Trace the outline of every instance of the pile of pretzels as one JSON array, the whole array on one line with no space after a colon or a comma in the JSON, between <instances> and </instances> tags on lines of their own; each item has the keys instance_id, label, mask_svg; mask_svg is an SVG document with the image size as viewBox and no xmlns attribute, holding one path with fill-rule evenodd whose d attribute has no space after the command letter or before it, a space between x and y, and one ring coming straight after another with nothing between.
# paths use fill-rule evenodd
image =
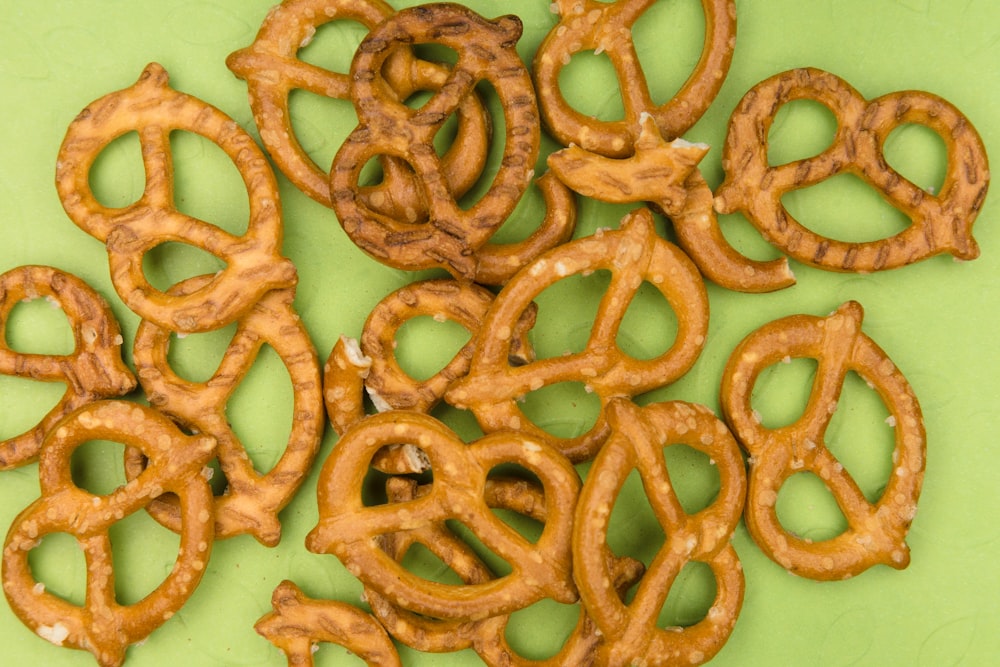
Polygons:
<instances>
[{"instance_id":1,"label":"pile of pretzels","mask_svg":"<svg viewBox=\"0 0 1000 667\"><path fill-rule=\"evenodd\" d=\"M19 267L0 276L0 328L18 301L48 297L63 309L72 327L76 349L66 356L17 353L0 338L0 373L67 384L65 397L35 428L0 444L0 468L38 461L41 493L10 525L2 554L4 592L14 613L40 637L59 645L91 652L101 666L114 666L185 603L204 575L214 541L248 533L266 547L282 539L279 515L317 464L319 520L304 547L338 559L365 585L364 606L309 598L290 580L273 591L273 609L255 627L296 665L309 665L318 642L339 643L371 665L400 665L396 642L424 652L474 650L487 665L692 666L710 661L726 643L739 617L744 594L743 568L730 541L741 518L760 549L790 573L819 580L848 579L877 564L906 568L911 555L904 539L918 507L927 440L918 399L888 354L863 332L863 306L850 300L828 316L801 314L773 321L747 336L732 353L721 377L721 418L702 405L678 400L642 404L639 396L674 383L693 367L707 341L709 316L706 281L740 292L774 292L795 283L786 257L763 262L745 257L723 237L716 215L739 212L788 258L823 269L861 274L894 269L943 253L973 260L980 252L970 232L989 188L987 157L977 130L950 103L929 93L908 91L867 100L835 74L810 68L779 73L749 90L731 116L723 152L724 182L713 192L697 166L709 148L682 138L713 102L727 74L736 41L735 0L701 0L705 21L704 50L688 80L666 104L653 102L632 39L632 25L656 0L555 0L557 20L527 67L515 49L523 28L517 16L484 17L457 3L434 3L396 10L381 0L287 0L269 11L253 44L230 55L226 64L246 85L262 149L240 125L212 105L173 89L162 66L150 63L134 85L89 103L69 126L55 165L58 194L72 223L105 245L116 296L141 318L133 345L134 369L122 362L123 334L104 298L74 276L44 265ZM332 210L330 217L368 258L399 270L440 272L391 292L371 311L358 338L342 334L323 364L293 304L299 274L281 251L284 223L273 164L302 192ZM175 205L170 132L195 132L221 148L240 171L251 203L246 231L238 235L180 212ZM825 433L849 371L866 380L887 408L894 435L892 470L880 497L871 502L826 446ZM848 242L822 237L792 217L780 198L844 172L863 179L912 222L904 231L876 241ZM259 473L226 418L225 406L265 344L278 352L295 395L289 439L271 471ZM155 590L133 605L116 599L109 526L141 509L181 536L175 567ZM562 280L599 271L610 277L584 345L559 357L537 358L532 339L540 293ZM768 130L782 104L811 99L831 109L839 122L832 144L814 157L773 167L768 161ZM358 121L329 166L316 164L296 138L288 99L295 89L352 102ZM775 507L783 481L803 470L821 477L846 518L847 529L831 539L805 539L782 526ZM605 53L619 78L625 115L619 121L598 120L574 109L560 91L560 73L575 53ZM778 429L764 426L750 401L763 369L799 357L818 361L808 404L799 419ZM555 655L541 662L523 657L504 638L512 614L544 599L579 605L579 622ZM887 165L882 145L901 124L922 124L943 137L950 160L939 192L924 191ZM468 330L469 341L431 378L413 379L394 355L396 335L408 321L425 315ZM139 134L146 185L138 200L119 209L100 203L89 183L96 159L111 142L130 131ZM615 502L634 471L665 538L650 563L614 552L607 542ZM525 395L562 382L580 383L599 401L599 415L586 433L561 438L535 423L521 407ZM46 534L73 534L87 558L87 600L80 606L47 591L30 570L29 555ZM678 323L670 348L650 358L631 357L618 342L623 317L643 285L658 292ZM69 465L74 449L95 438L124 443L126 484L102 496L77 487ZM158 290L143 273L143 256L168 241L191 244L217 257L225 268ZM718 492L708 505L689 513L679 499L662 450L680 444L707 455L718 471ZM658 627L658 616L681 569L696 561L710 568L715 596L703 618L683 627ZM205 382L190 382L170 367L170 338L234 326L236 330L217 370ZM368 29L346 74L305 63L297 55L324 23L354 21ZM493 238L535 185L547 209L532 234L514 243ZM575 234L579 197L635 206L622 220L584 236ZM416 544L435 554L460 581L434 580L406 568L405 555ZM471 412L484 436L469 443L431 413L442 403ZM538 176L543 132L560 144ZM328 459L316 460L327 427L339 436ZM212 460L227 479L223 495L211 492ZM453 53L453 63L426 60L427 44ZM538 529L530 536L502 518L513 513ZM481 557L481 545L509 566L500 572ZM656 231L661 217L670 222L676 245ZM372 499L372 479L385 487ZM139 386L147 402L129 396Z\"/></svg>"}]
</instances>

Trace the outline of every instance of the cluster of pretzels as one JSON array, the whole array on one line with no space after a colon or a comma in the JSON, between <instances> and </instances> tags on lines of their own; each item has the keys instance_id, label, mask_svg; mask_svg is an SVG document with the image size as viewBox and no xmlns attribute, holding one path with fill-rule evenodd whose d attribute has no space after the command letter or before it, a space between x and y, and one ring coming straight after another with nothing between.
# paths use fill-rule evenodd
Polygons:
<instances>
[{"instance_id":1,"label":"cluster of pretzels","mask_svg":"<svg viewBox=\"0 0 1000 667\"><path fill-rule=\"evenodd\" d=\"M653 103L631 38L631 26L655 0L555 0L556 22L527 67L515 50L523 26L517 16L486 18L456 3L427 4L397 11L381 0L287 0L269 12L253 44L229 56L229 69L247 82L253 114L266 153L222 111L170 87L163 67L151 63L134 85L90 103L70 125L57 160L57 190L70 220L106 246L114 291L141 319L133 344L134 372L122 360L123 337L106 301L78 279L49 267L21 267L0 276L0 328L16 302L44 296L57 302L71 322L76 350L65 357L16 353L0 338L0 372L68 385L65 397L34 429L0 444L0 468L38 460L42 494L13 521L3 549L3 588L14 613L37 634L53 643L92 652L101 666L121 665L127 651L183 606L201 578L215 540L248 533L268 547L281 540L279 516L313 465L326 426L339 438L319 473L319 521L304 546L336 557L364 584L366 608L308 597L291 581L282 582L257 630L287 655L289 665L309 665L317 642L339 643L372 665L400 665L394 641L430 653L472 648L487 665L694 665L712 660L731 635L743 601L745 577L730 540L741 517L761 550L791 573L820 580L847 579L879 563L902 569L910 562L905 537L914 517L924 469L926 440L919 403L901 371L862 329L863 307L850 301L826 317L802 314L773 322L748 335L732 353L721 380L722 418L698 404L676 400L639 406L633 398L676 382L696 363L709 335L706 280L743 293L779 290L795 282L786 259L762 262L744 257L721 235L716 214L740 212L788 257L820 268L861 273L892 269L945 252L969 260L979 254L970 232L990 180L984 146L971 124L947 101L922 92L895 93L870 101L833 74L807 68L778 74L750 89L732 115L723 154L725 181L713 192L697 166L709 148L681 138L711 105L728 71L736 40L734 0L702 0L706 39L701 57L683 88L666 104ZM389 294L371 312L358 339L342 335L323 366L293 306L297 269L280 253L283 225L276 178L267 156L301 192L330 208L349 238L371 259L401 270L441 269L444 276L414 282ZM895 236L858 244L824 238L791 217L780 197L846 171L866 180L913 223ZM865 378L888 409L895 439L892 471L884 491L871 503L827 447L824 436L848 371ZM169 134L191 131L218 145L240 170L251 203L247 230L240 236L176 210ZM224 407L264 344L277 351L294 388L293 421L283 455L270 472L259 474L227 421ZM141 509L181 536L176 565L159 587L132 606L116 601L108 526ZM585 344L577 351L539 360L531 342L541 293L560 280L597 271L610 277ZM814 157L775 167L767 162L767 132L779 107L795 99L815 99L835 112L839 124L832 145ZM351 101L359 121L327 168L316 164L297 141L288 104L293 89ZM818 474L836 499L849 527L834 538L813 541L793 534L779 522L775 503L784 480L801 470ZM620 79L625 117L605 122L575 111L558 89L560 70L582 50L606 53ZM750 405L756 379L766 367L797 357L819 362L808 404L797 422L767 429ZM926 125L944 138L950 160L940 192L925 192L888 166L881 149L891 130L908 122ZM538 662L519 655L504 637L512 614L544 599L580 604L580 621L554 657ZM461 325L471 338L435 375L418 381L394 357L396 334L406 322L421 315ZM147 182L140 199L120 209L102 205L90 189L90 173L101 150L127 132L138 132ZM613 552L607 541L613 506L633 470L665 537L650 564ZM30 571L27 554L54 531L73 534L87 557L88 595L80 607L48 592ZM533 421L520 405L527 394L563 382L578 382L599 399L599 414L589 431L558 438ZM651 358L632 358L617 342L623 318L641 286L652 285L677 319L671 347ZM127 484L103 496L75 486L69 466L73 450L93 438L123 443ZM171 337L233 325L236 331L216 372L205 382L186 381L169 366ZM684 627L659 628L656 621L679 571L694 561L710 568L716 596L702 619ZM707 506L688 513L679 499L662 451L676 444L704 453L718 469L719 491ZM143 256L168 241L206 249L226 266L159 290L142 273ZM322 25L342 19L368 28L346 74L302 62L296 55ZM616 226L574 239L577 196L636 206ZM513 244L492 240L535 182L547 208L534 233ZM484 435L469 444L430 413L443 402L473 414ZM461 582L430 580L403 565L415 544L429 549ZM457 56L452 64L424 60L414 45L443 45ZM562 144L536 179L543 131ZM214 496L208 480L213 458L226 478L226 493ZM515 514L539 528L532 540L499 517ZM467 538L469 534L510 567L497 572ZM677 245L655 232L654 213L671 221ZM438 134L453 119L454 139L441 149ZM494 92L501 119L492 117L483 84ZM139 384L150 406L124 399ZM371 479L385 486L380 501L371 501ZM365 176L374 160L382 173L376 182ZM418 92L429 96L419 107L406 104Z\"/></svg>"}]
</instances>

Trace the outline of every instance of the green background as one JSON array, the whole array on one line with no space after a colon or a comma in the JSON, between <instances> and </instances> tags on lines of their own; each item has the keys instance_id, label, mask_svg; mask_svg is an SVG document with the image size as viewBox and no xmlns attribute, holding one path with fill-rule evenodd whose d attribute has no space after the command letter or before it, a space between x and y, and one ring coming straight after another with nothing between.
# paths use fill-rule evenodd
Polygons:
<instances>
[{"instance_id":1,"label":"green background","mask_svg":"<svg viewBox=\"0 0 1000 667\"><path fill-rule=\"evenodd\" d=\"M929 458L920 508L908 540L913 562L904 572L878 567L848 582L819 583L792 577L761 555L741 526L734 541L747 573L746 601L735 632L712 665L988 665L1000 652L1000 494L996 483L994 419L1000 369L995 333L1000 320L1000 236L995 219L1000 211L995 194L988 197L975 231L983 257L963 264L943 256L889 273L865 276L834 274L794 264L797 286L768 295L741 295L710 286L712 320L706 350L683 380L639 400L685 399L718 409L717 386L728 354L744 335L767 321L792 313L826 314L850 298L866 307L865 329L905 372L925 410ZM225 56L250 43L271 2L159 0L155 2L22 0L4 3L0 16L0 272L29 263L49 264L82 277L111 301L130 345L138 322L112 291L102 245L75 227L63 212L52 184L58 148L68 123L89 101L132 84L147 62L164 64L174 87L219 107L255 135L244 84L225 69ZM930 90L957 105L979 130L992 156L1000 153L1000 6L987 0L815 0L738 0L739 37L731 71L714 105L686 137L713 146L701 167L713 187L721 181L720 152L729 115L745 91L762 79L794 66L815 66L839 74L869 98L905 88ZM270 593L280 580L291 577L310 595L357 602L362 588L332 556L313 556L302 544L316 520L314 472L284 514L284 541L270 550L243 536L216 545L202 585L178 614L129 654L128 664L281 665L284 658L251 628L270 607ZM415 276L380 266L354 248L330 213L281 179L286 253L301 272L296 304L322 360L341 333L358 336L366 314L383 296ZM701 11L693 0L662 0L636 26L636 36L655 96L664 100L678 87L700 52ZM202 141L177 137L178 202L185 211L230 229L245 225L246 197L231 166ZM259 468L274 463L288 429L290 389L277 355L265 352L228 409ZM857 181L842 177L785 201L803 222L830 235L858 239L883 235L906 224ZM868 492L876 493L887 473L887 436L879 404L861 383L850 384L830 438ZM117 527L122 598L134 600L160 580L171 565L177 539L140 514ZM552 355L587 328L586 295L599 285L571 284L544 295L536 346ZM324 165L353 124L350 107L298 95L292 108L308 150ZM772 159L783 161L821 149L834 127L830 116L808 104L790 105L776 123ZM35 637L0 603L0 651L4 664L92 665L89 653L58 649ZM944 153L935 134L908 126L890 138L889 160L924 188L940 182ZM0 377L0 435L7 438L29 427L59 398L60 388ZM612 118L620 106L613 78L599 58L581 56L566 74L567 97L592 113ZM17 308L8 325L8 341L18 350L59 352L69 344L58 311L36 303ZM575 620L574 609L542 604L515 615L509 637L532 656L556 650L555 634ZM797 363L768 375L755 401L767 424L788 421L801 403L810 368ZM47 539L33 563L50 589L79 602L83 589L82 559L69 540ZM111 204L136 199L144 184L125 142L93 177L96 190ZM408 367L425 371L461 342L453 327L437 333L418 322L400 340ZM510 12L522 16L527 30L518 50L527 59L555 20L545 0L498 2L467 2L486 15ZM202 380L212 369L232 329L178 340L172 356L180 372ZM615 512L637 518L613 536L614 545L646 559L655 551L655 531L633 484ZM806 480L782 500L790 524L834 532L838 519ZM212 260L188 249L170 247L146 259L151 280L162 287L213 267ZM554 430L582 428L589 405L557 392L530 397L528 410ZM38 494L37 464L0 474L0 524L5 525ZM644 300L628 324L634 350L653 354L672 324ZM345 69L361 31L350 28L320 35L304 57ZM93 442L81 483L113 485L118 465L116 447ZM664 616L678 623L703 605L705 581L693 570ZM583 203L577 236L615 224L627 208ZM750 255L775 256L748 225L727 216L726 233ZM478 658L469 651L450 655L402 654L406 665L472 665ZM677 476L690 466L691 488L711 488L711 475L682 456ZM337 648L324 648L318 656L329 665L348 660ZM467 416L444 415L466 434L475 430ZM518 212L528 222L541 210L533 197ZM324 458L337 439L328 431L319 457ZM556 314L545 303L566 304Z\"/></svg>"}]
</instances>

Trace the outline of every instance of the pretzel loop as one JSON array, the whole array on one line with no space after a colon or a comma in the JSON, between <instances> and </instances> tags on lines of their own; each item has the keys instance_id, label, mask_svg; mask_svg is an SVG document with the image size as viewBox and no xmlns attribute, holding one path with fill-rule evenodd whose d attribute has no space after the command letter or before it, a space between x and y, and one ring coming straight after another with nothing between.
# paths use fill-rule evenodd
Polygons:
<instances>
[{"instance_id":1,"label":"pretzel loop","mask_svg":"<svg viewBox=\"0 0 1000 667\"><path fill-rule=\"evenodd\" d=\"M749 496L745 512L747 526L756 542L776 562L800 576L825 580L851 577L880 562L901 569L910 562L905 537L916 511L925 462L926 437L919 405L908 382L882 349L860 330L864 312L857 302L847 302L827 318L798 315L775 321L750 334L735 350L726 367L722 387L722 407L741 444L752 456ZM854 371L873 387L889 411L896 434L892 471L881 497L872 505L827 447L824 435L837 405L847 371ZM820 362L805 413L794 423L778 429L767 429L758 422L751 407L751 392L761 370L786 358L811 357ZM819 541L806 540L787 531L780 525L776 510L777 495L785 479L802 470L817 474L834 496L849 527L837 537Z\"/></svg>"}]
</instances>

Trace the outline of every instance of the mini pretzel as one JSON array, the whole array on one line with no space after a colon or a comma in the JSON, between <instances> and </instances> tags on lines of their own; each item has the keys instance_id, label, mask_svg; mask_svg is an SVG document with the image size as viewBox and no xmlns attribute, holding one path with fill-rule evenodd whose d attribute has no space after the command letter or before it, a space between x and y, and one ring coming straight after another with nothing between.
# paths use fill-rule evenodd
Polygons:
<instances>
[{"instance_id":1,"label":"mini pretzel","mask_svg":"<svg viewBox=\"0 0 1000 667\"><path fill-rule=\"evenodd\" d=\"M987 192L989 179L987 158L982 141L971 123L950 103L930 93L914 91L892 93L868 102L846 82L830 73L815 69L799 69L781 73L760 83L745 96L732 116L722 159L727 178L716 192L715 207L720 213L742 212L774 246L801 262L835 271L868 272L900 267L946 251L961 259L974 259L980 252L970 232ZM811 186L840 173L853 173L875 188L887 202L907 216L913 222L906 230L881 240L851 243L825 238L809 230L790 215L780 200L786 192ZM838 119L838 128L832 144L818 156L774 167L767 163L767 135L779 106L797 99L812 99L828 107ZM892 130L909 123L921 124L937 132L947 145L949 160L940 193L933 195L912 183L888 165L882 149Z\"/></svg>"},{"instance_id":2,"label":"mini pretzel","mask_svg":"<svg viewBox=\"0 0 1000 667\"><path fill-rule=\"evenodd\" d=\"M225 493L215 501L216 537L221 539L248 532L267 547L279 543L281 530L278 514L293 497L311 466L319 449L324 423L324 416L319 365L312 342L293 307L294 290L287 289L270 291L243 316L216 372L204 382L190 382L176 375L167 358L172 333L146 320L141 321L135 338L134 357L138 376L150 404L194 431L212 435L218 442L216 454L228 485ZM283 454L267 473L258 472L228 422L226 411L228 401L251 368L265 343L274 350L287 368L293 390L292 426ZM161 523L177 531L181 519L176 501L164 497L151 503L148 510ZM170 291L171 296L195 293L211 278L202 275L179 284ZM140 452L132 450L126 458L128 476L135 476L143 469L144 463Z\"/></svg>"},{"instance_id":3,"label":"mini pretzel","mask_svg":"<svg viewBox=\"0 0 1000 667\"><path fill-rule=\"evenodd\" d=\"M350 134L334 158L330 186L334 209L343 228L356 245L377 260L399 269L414 270L437 267L446 269L458 278L479 280L474 252L485 244L513 210L530 183L540 144L538 113L531 80L514 47L522 32L521 20L509 15L489 21L460 5L441 3L404 9L372 29L359 48L351 66L352 97L359 119L359 127ZM499 166L487 192L467 209L461 208L442 173L441 161L432 144L437 131L481 80L490 83L497 93L504 113L505 140ZM434 42L455 50L458 60L445 82L420 109L411 109L388 93L382 70L399 45ZM372 158L384 155L396 157L410 165L429 215L425 224L415 218L398 220L366 207L356 192L362 169Z\"/></svg>"},{"instance_id":4,"label":"mini pretzel","mask_svg":"<svg viewBox=\"0 0 1000 667\"><path fill-rule=\"evenodd\" d=\"M401 608L439 618L482 618L507 613L547 597L563 602L575 602L577 594L568 574L569 535L579 479L573 466L559 453L525 434L499 433L486 436L468 445L439 421L418 412L394 411L370 416L345 432L322 468L318 485L319 523L307 538L307 548L314 553L334 553L361 582ZM444 522L451 517L459 520L476 534L488 548L511 565L512 573L488 583L458 586L429 581L405 570L378 545L384 535ZM381 447L412 443L420 448L430 461L435 481L426 496L410 501L370 507L364 505L360 492L372 458ZM539 539L533 545L491 512L484 497L487 474L496 467L508 463L519 465L537 476L544 489L547 521Z\"/></svg>"},{"instance_id":5,"label":"mini pretzel","mask_svg":"<svg viewBox=\"0 0 1000 667\"><path fill-rule=\"evenodd\" d=\"M574 575L584 605L605 638L598 655L598 664L611 667L641 664L651 666L702 664L711 659L727 641L741 609L744 589L742 567L730 541L739 519L747 487L744 466L737 444L724 424L702 406L677 401L640 408L627 399L616 399L607 408L613 433L595 458L581 492L574 523ZM639 584L633 602L626 604L614 593L613 573L604 554L611 510L631 470L638 470L646 496L666 539ZM683 444L708 455L718 468L721 486L718 496L709 506L691 515L685 512L672 489L670 476L663 459L662 448L674 444ZM676 576L687 562L699 561L709 565L716 581L716 597L705 618L687 628L657 628L657 618Z\"/></svg>"},{"instance_id":6,"label":"mini pretzel","mask_svg":"<svg viewBox=\"0 0 1000 667\"><path fill-rule=\"evenodd\" d=\"M293 286L297 279L294 264L281 256L282 226L277 183L265 157L251 137L219 109L169 88L167 72L156 63L148 65L134 86L98 99L83 110L71 124L59 152L56 180L58 192L68 216L81 228L107 245L113 285L124 302L141 317L178 332L208 331L234 321L268 290ZM172 130L193 131L220 146L238 168L249 193L250 220L246 234L237 237L216 226L180 213L174 203L172 158L169 137ZM89 186L89 174L96 158L109 143L130 131L138 131L146 173L146 188L139 200L123 208L107 208L98 202ZM151 286L142 272L142 258L150 249L169 241L192 244L220 258L227 266L195 293L173 297Z\"/></svg>"},{"instance_id":7,"label":"mini pretzel","mask_svg":"<svg viewBox=\"0 0 1000 667\"><path fill-rule=\"evenodd\" d=\"M542 116L548 130L564 145L575 145L607 157L628 157L640 130L640 116L644 113L652 114L662 134L671 139L686 133L709 107L722 85L733 55L736 33L736 9L734 0L701 0L705 21L705 43L700 60L683 86L672 99L659 106L652 101L631 34L633 24L657 0L618 0L610 3L597 0L556 0L552 6L561 15L558 24L552 28L536 52L533 69ZM607 54L618 76L624 109L624 119L620 121L603 121L586 115L572 108L562 96L559 85L560 72L574 54L587 50Z\"/></svg>"},{"instance_id":8,"label":"mini pretzel","mask_svg":"<svg viewBox=\"0 0 1000 667\"><path fill-rule=\"evenodd\" d=\"M183 605L199 582L207 564L213 541L212 493L202 472L212 455L215 440L206 436L187 436L156 410L123 401L100 401L86 405L67 416L43 443L39 467L41 496L17 516L8 534L3 551L3 588L12 610L33 632L55 644L90 651L102 667L122 665L127 647L147 637ZM115 598L115 580L109 527L165 493L177 494L182 517L177 562L161 584L137 603L122 606ZM70 461L74 450L86 441L109 440L140 449L149 458L149 465L139 477L106 495L95 495L73 485ZM79 607L48 591L32 575L28 556L44 536L62 532L75 536L87 562L87 592L85 604Z\"/></svg>"},{"instance_id":9,"label":"mini pretzel","mask_svg":"<svg viewBox=\"0 0 1000 667\"><path fill-rule=\"evenodd\" d=\"M22 266L0 275L0 374L17 376L45 382L64 382L67 389L58 403L33 428L0 443L0 469L10 469L35 460L45 437L65 415L85 404L99 399L125 395L136 387L136 380L121 358L122 337L119 325L106 301L86 283L73 275L46 266ZM8 320L17 303L43 297L49 299L64 311L74 339L74 351L66 355L52 355L17 352L9 347L6 334Z\"/></svg>"},{"instance_id":10,"label":"mini pretzel","mask_svg":"<svg viewBox=\"0 0 1000 667\"><path fill-rule=\"evenodd\" d=\"M924 473L926 440L920 407L906 379L886 354L861 329L863 310L857 302L847 302L827 318L798 315L771 322L749 335L734 351L724 371L721 396L723 410L741 444L752 456L748 498L745 513L747 527L755 541L770 558L797 575L823 580L848 578L880 562L901 569L909 563L909 551L904 539L915 513ZM895 431L892 473L879 500L872 505L825 445L825 432L838 405L841 388L848 370L856 372L874 388L890 412ZM844 533L821 542L803 539L785 530L777 519L776 504L778 493L785 480L799 471L811 471L820 477L834 496L849 525ZM786 358L814 358L819 362L809 401L801 418L786 427L771 429L762 426L751 407L751 394L758 375L765 368Z\"/></svg>"},{"instance_id":11,"label":"mini pretzel","mask_svg":"<svg viewBox=\"0 0 1000 667\"><path fill-rule=\"evenodd\" d=\"M285 654L289 666L313 667L313 650L320 641L343 646L371 667L402 667L399 655L384 628L372 616L349 604L337 601L309 599L293 582L285 580L275 590L272 597L273 611L261 618L255 625L255 630Z\"/></svg>"},{"instance_id":12,"label":"mini pretzel","mask_svg":"<svg viewBox=\"0 0 1000 667\"><path fill-rule=\"evenodd\" d=\"M708 322L708 301L705 287L697 269L680 249L656 235L650 211L641 208L625 217L619 231L605 231L572 242L545 254L523 269L502 289L484 321L468 375L456 381L444 396L455 407L472 410L484 431L521 430L550 443L575 462L590 459L610 432L603 413L609 401L616 396L633 396L674 382L692 366L704 345ZM607 268L611 273L611 283L600 304L588 343L581 352L516 366L508 361L509 342L516 323L538 294L563 277ZM558 438L548 434L528 419L518 406L518 399L545 386L565 381L580 381L601 398L601 413L589 432L574 438ZM620 324L636 291L645 280L654 285L677 315L678 329L673 346L655 359L643 360L627 357L615 342Z\"/></svg>"},{"instance_id":13,"label":"mini pretzel","mask_svg":"<svg viewBox=\"0 0 1000 667\"><path fill-rule=\"evenodd\" d=\"M227 65L237 76L247 81L251 108L264 145L281 170L299 189L318 202L331 207L329 172L315 163L299 143L291 123L289 96L293 89L306 90L318 95L346 100L350 98L350 77L346 74L331 72L297 59L297 51L311 41L318 28L332 21L355 21L370 29L395 14L391 6L380 0L287 0L268 13L252 45L228 56ZM478 97L473 94L462 101L457 110L458 124L455 138L442 160L442 173L458 197L475 184L487 159L490 128L489 119ZM383 160L383 184L360 188L365 204L385 215L402 216L408 211L424 220L426 213L408 170L394 160ZM385 70L389 91L402 103L417 91L438 89L447 78L447 68L415 58L410 49L398 49L388 60Z\"/></svg>"}]
</instances>

